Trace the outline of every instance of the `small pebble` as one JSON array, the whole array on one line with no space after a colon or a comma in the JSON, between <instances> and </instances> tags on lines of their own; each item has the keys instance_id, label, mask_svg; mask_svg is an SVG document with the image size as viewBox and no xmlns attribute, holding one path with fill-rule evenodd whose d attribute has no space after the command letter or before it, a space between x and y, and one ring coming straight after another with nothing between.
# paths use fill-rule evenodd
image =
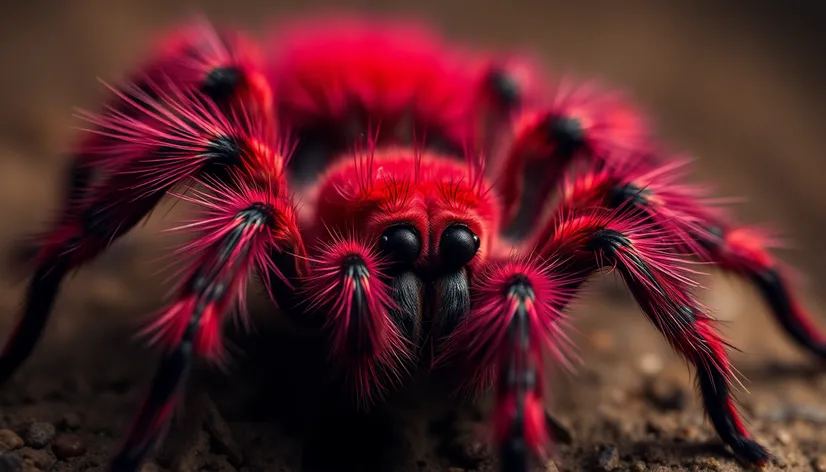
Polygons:
<instances>
[{"instance_id":1,"label":"small pebble","mask_svg":"<svg viewBox=\"0 0 826 472\"><path fill-rule=\"evenodd\" d=\"M792 442L792 438L790 434L786 431L784 430L780 430L779 432L778 430L776 437L778 441L779 442L784 445L788 445Z\"/></svg>"},{"instance_id":2,"label":"small pebble","mask_svg":"<svg viewBox=\"0 0 826 472\"><path fill-rule=\"evenodd\" d=\"M631 467L631 471L634 472L645 472L647 469L645 462L641 461L636 461Z\"/></svg>"},{"instance_id":3,"label":"small pebble","mask_svg":"<svg viewBox=\"0 0 826 472\"><path fill-rule=\"evenodd\" d=\"M814 468L815 472L826 472L826 455L822 455L814 459L812 463L812 467Z\"/></svg>"},{"instance_id":4,"label":"small pebble","mask_svg":"<svg viewBox=\"0 0 826 472\"><path fill-rule=\"evenodd\" d=\"M601 448L597 457L597 464L600 470L608 471L612 471L619 466L619 456L618 449L614 446L606 446Z\"/></svg>"},{"instance_id":5,"label":"small pebble","mask_svg":"<svg viewBox=\"0 0 826 472\"><path fill-rule=\"evenodd\" d=\"M79 415L75 413L66 413L60 420L58 425L62 430L66 430L71 431L78 430L81 426L81 419Z\"/></svg>"},{"instance_id":6,"label":"small pebble","mask_svg":"<svg viewBox=\"0 0 826 472\"><path fill-rule=\"evenodd\" d=\"M52 468L56 462L56 458L47 451L34 449L28 447L20 449L17 453L23 459L24 463L28 462L39 469L48 470Z\"/></svg>"},{"instance_id":7,"label":"small pebble","mask_svg":"<svg viewBox=\"0 0 826 472\"><path fill-rule=\"evenodd\" d=\"M7 450L12 451L24 446L24 442L22 438L13 431L6 429L0 429L0 448Z\"/></svg>"},{"instance_id":8,"label":"small pebble","mask_svg":"<svg viewBox=\"0 0 826 472\"><path fill-rule=\"evenodd\" d=\"M48 445L54 437L56 433L56 427L50 423L42 422L35 422L30 425L25 434L24 437L26 445L35 448L42 448Z\"/></svg>"},{"instance_id":9,"label":"small pebble","mask_svg":"<svg viewBox=\"0 0 826 472\"><path fill-rule=\"evenodd\" d=\"M658 374L664 369L664 364L662 360L658 355L649 353L641 357L639 361L638 366L639 370L645 375L649 376L653 376Z\"/></svg>"},{"instance_id":10,"label":"small pebble","mask_svg":"<svg viewBox=\"0 0 826 472\"><path fill-rule=\"evenodd\" d=\"M56 437L52 445L52 450L59 459L64 459L72 457L78 457L84 455L86 451L85 443L83 441L80 437L73 435L61 434Z\"/></svg>"}]
</instances>

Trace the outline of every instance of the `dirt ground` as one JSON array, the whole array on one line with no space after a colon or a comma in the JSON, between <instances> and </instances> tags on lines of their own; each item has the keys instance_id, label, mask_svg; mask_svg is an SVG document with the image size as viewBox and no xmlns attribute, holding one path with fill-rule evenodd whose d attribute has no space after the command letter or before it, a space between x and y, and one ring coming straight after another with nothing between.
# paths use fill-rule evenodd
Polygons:
<instances>
[{"instance_id":1,"label":"dirt ground","mask_svg":"<svg viewBox=\"0 0 826 472\"><path fill-rule=\"evenodd\" d=\"M601 78L629 91L649 111L671 143L698 156L698 177L713 182L721 195L749 198L734 211L743 222L769 222L793 240L793 249L779 254L801 270L804 301L826 329L826 300L820 291L826 281L826 201L822 180L826 167L824 70L818 2L750 3L747 12L720 4L712 9L697 2L541 2L478 0L472 4L423 0L411 5L362 1L355 7L419 13L461 38L486 44L526 47L547 59L553 70ZM484 408L452 403L424 379L368 417L312 423L320 414L335 412L335 406L313 381L318 352L304 340L285 334L261 300L252 306L262 327L245 345L233 377L201 372L190 387L184 413L158 457L144 470L289 471L305 470L386 470L427 471L496 470L485 441ZM176 217L161 210L143 227L65 284L52 322L34 357L0 393L0 470L100 471L120 440L151 376L155 357L132 338L136 325L160 305L165 289L156 260L173 242L157 233ZM157 0L74 0L70 2L31 0L0 5L0 82L0 247L7 262L21 237L41 227L58 199L55 191L65 164L61 158L72 137L72 107L94 108L103 91L94 78L116 79L140 59L149 38L193 11L202 10L218 22L231 21L262 32L270 18L315 6L317 2L205 2L194 4ZM741 470L706 424L692 390L689 370L662 342L617 283L609 279L594 285L593 294L573 310L576 343L583 360L577 374L554 377L550 409L571 438L562 437L553 461L536 470ZM751 289L738 281L714 275L704 278L703 298L723 321L724 334L742 351L732 355L749 391L738 394L751 431L777 455L767 470L826 471L826 372L820 363L802 354L780 333ZM0 283L0 334L7 335L21 299L26 273L4 261Z\"/></svg>"}]
</instances>

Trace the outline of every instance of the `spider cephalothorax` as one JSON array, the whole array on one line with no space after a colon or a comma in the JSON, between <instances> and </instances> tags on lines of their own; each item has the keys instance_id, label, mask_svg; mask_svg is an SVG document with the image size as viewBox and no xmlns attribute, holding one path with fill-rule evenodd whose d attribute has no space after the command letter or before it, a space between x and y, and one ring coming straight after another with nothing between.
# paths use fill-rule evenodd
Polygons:
<instances>
[{"instance_id":1,"label":"spider cephalothorax","mask_svg":"<svg viewBox=\"0 0 826 472\"><path fill-rule=\"evenodd\" d=\"M586 87L547 81L524 59L484 55L447 44L424 28L400 22L338 17L280 30L263 60L239 34L218 33L202 22L173 35L159 48L158 57L117 91L103 114L84 114L90 126L73 157L66 196L52 228L42 236L23 317L0 358L0 379L7 380L28 355L42 331L64 276L92 259L141 220L169 193L201 208L199 215L182 227L195 235L177 255L188 261L172 303L144 333L166 348L155 381L111 470L136 471L165 426L193 360L223 361L222 327L234 305L244 321L244 288L253 274L258 275L280 312L327 335L330 362L362 403L378 402L388 390L402 387L415 367L441 365L458 371L457 388L495 389L496 405L493 421L504 470L525 470L529 457L546 453L549 440L543 403L546 352L564 362L565 309L594 271L615 268L650 321L695 368L707 415L723 441L748 463L764 464L770 456L743 428L729 390L735 374L711 317L691 294L695 286L684 263L695 258L741 275L756 284L781 325L805 348L826 358L826 344L793 297L782 265L770 256L760 231L734 226L702 189L680 183L684 161L669 160L642 118L621 96Z\"/></svg>"}]
</instances>

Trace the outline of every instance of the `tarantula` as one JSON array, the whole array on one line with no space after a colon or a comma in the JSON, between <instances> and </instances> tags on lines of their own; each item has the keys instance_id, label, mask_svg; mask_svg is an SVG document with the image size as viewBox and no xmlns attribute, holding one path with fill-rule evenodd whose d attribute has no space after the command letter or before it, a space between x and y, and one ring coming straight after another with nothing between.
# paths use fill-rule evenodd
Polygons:
<instances>
[{"instance_id":1,"label":"tarantula","mask_svg":"<svg viewBox=\"0 0 826 472\"><path fill-rule=\"evenodd\" d=\"M331 366L364 404L380 401L384 394L401 386L415 367L451 366L459 373L456 388L495 389L495 407L492 420L504 471L525 470L530 460L546 453L550 442L544 411L545 353L565 362L565 309L594 272L616 269L646 316L684 358L693 364L706 413L721 439L743 460L762 466L771 456L743 427L729 389L736 377L712 318L694 297L689 261L709 263L744 277L757 286L783 328L802 346L826 358L826 343L791 294L785 268L767 252L767 233L734 225L704 189L679 182L686 172L685 159L671 160L641 115L622 95L593 86L550 80L528 58L480 52L448 43L426 27L400 20L339 16L295 23L278 30L265 56L242 34L197 21L162 39L153 58L114 93L104 112L81 114L89 124L71 160L68 187L54 225L38 239L37 270L29 286L23 316L0 357L0 379L5 382L30 354L46 322L62 280L135 226L168 194L199 206L200 216L180 227L196 234L175 256L187 262L173 301L144 332L165 350L151 388L111 469L120 472L137 470L156 443L170 417L189 368L197 359L219 364L225 360L221 328L233 312L244 318L245 286L257 274L280 312L328 337Z\"/></svg>"}]
</instances>

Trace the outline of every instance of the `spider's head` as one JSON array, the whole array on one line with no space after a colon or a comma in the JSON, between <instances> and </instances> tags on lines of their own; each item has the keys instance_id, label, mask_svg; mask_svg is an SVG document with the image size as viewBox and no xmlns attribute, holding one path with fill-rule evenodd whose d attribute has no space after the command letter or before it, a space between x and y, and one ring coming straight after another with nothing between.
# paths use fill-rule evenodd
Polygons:
<instances>
[{"instance_id":1,"label":"spider's head","mask_svg":"<svg viewBox=\"0 0 826 472\"><path fill-rule=\"evenodd\" d=\"M397 150L375 153L364 162L346 159L330 169L319 188L313 234L324 242L337 234L355 234L372 246L383 263L380 276L387 284L392 305L388 307L388 313L394 324L410 342L418 342L420 329L425 320L433 322L439 336L449 334L470 308L470 289L473 277L492 250L497 227L495 201L469 178L465 164L435 156L425 156L419 161Z\"/></svg>"}]
</instances>

